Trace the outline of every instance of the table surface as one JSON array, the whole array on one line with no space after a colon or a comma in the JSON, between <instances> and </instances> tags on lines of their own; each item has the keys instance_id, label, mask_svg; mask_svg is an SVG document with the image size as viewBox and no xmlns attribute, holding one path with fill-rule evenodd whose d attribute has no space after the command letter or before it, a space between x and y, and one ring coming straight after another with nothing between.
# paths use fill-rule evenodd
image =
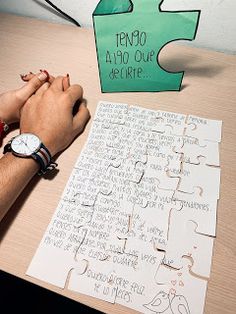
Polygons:
<instances>
[{"instance_id":1,"label":"table surface","mask_svg":"<svg viewBox=\"0 0 236 314\"><path fill-rule=\"evenodd\" d=\"M206 314L229 313L235 313L236 309L236 211L234 207L236 203L236 150L235 146L236 130L236 56L178 45L170 44L161 53L161 64L170 70L186 70L181 92L101 94L100 89L93 33L91 29L80 29L74 26L53 24L33 19L4 14L0 14L0 92L20 86L19 74L44 68L55 75L70 73L72 83L79 83L83 86L89 109L93 117L98 101L103 100L126 103L131 105L139 104L148 108L196 115L208 118L223 120L223 136L221 146L221 196L218 208L217 237L215 243L212 269L207 294L205 310ZM87 137L91 124L91 120L85 131L58 159L60 171L53 180L34 178L13 206L8 214L0 225L0 269L41 286L97 309L106 313L136 313L125 307L108 303L101 300L67 290L62 290L56 287L25 275L27 269L49 222L55 210L75 162ZM3 145L11 137L19 130L13 130L5 139Z\"/></svg>"}]
</instances>

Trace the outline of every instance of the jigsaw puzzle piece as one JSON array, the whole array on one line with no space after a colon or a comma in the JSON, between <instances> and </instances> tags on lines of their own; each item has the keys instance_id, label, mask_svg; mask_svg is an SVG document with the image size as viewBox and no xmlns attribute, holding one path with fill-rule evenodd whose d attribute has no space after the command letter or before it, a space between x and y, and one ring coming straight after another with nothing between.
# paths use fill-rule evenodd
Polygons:
<instances>
[{"instance_id":1,"label":"jigsaw puzzle piece","mask_svg":"<svg viewBox=\"0 0 236 314\"><path fill-rule=\"evenodd\" d=\"M129 155L124 161L123 165L121 166L123 171L125 172L127 177L128 177L128 180L135 183L139 183L141 180L144 174L145 168L145 163L142 161L135 160L135 157L133 160L131 155ZM146 155L145 158L147 158Z\"/></svg>"},{"instance_id":2,"label":"jigsaw puzzle piece","mask_svg":"<svg viewBox=\"0 0 236 314\"><path fill-rule=\"evenodd\" d=\"M168 228L169 213L172 208L175 208L179 205L172 198L175 191L162 190L157 187L157 180L146 178L145 174L141 181L137 184L131 183L126 191L127 194L122 194L122 203L125 210L122 215L123 219L127 214L130 219L128 224L130 228L124 228L125 233L120 230L115 230L121 233L114 232L117 238L124 240L127 240L125 246L125 252L130 252L130 250L135 248L136 243L140 242L139 245L143 243L153 248L164 249L166 245Z\"/></svg>"},{"instance_id":3,"label":"jigsaw puzzle piece","mask_svg":"<svg viewBox=\"0 0 236 314\"><path fill-rule=\"evenodd\" d=\"M139 183L135 184L132 184L130 192L131 192L127 200L129 203L133 204L133 209L136 205L141 207L142 208L146 208L151 203L153 204L155 193L158 189L157 184L159 184L159 181L153 178L147 178L144 172L144 175Z\"/></svg>"},{"instance_id":4,"label":"jigsaw puzzle piece","mask_svg":"<svg viewBox=\"0 0 236 314\"><path fill-rule=\"evenodd\" d=\"M142 132L145 132L149 130L150 128L150 120L155 117L155 112L154 110L150 110L142 107L134 106L130 106L129 109L128 116L127 114L127 119L126 123L130 130L134 130Z\"/></svg>"},{"instance_id":5,"label":"jigsaw puzzle piece","mask_svg":"<svg viewBox=\"0 0 236 314\"><path fill-rule=\"evenodd\" d=\"M148 141L147 148L148 158L147 165L145 171L145 175L148 177L154 177L160 181L159 188L175 190L177 187L179 180L180 179L176 177L181 173L181 154L175 152L173 147L177 146L181 148L183 144L182 137L178 136L156 133L149 132L148 137ZM172 172L172 176L168 175Z\"/></svg>"},{"instance_id":6,"label":"jigsaw puzzle piece","mask_svg":"<svg viewBox=\"0 0 236 314\"><path fill-rule=\"evenodd\" d=\"M72 212L73 207L69 206L62 211L58 211L55 217L50 224L51 226L45 239L45 244L51 246L55 246L60 249L63 250L69 254L73 254L73 258L76 262L79 256L77 251L80 251L82 246L87 242L88 238L88 226L92 219L94 213L94 209L88 206L81 206L76 206L76 212ZM66 210L70 210L67 214Z\"/></svg>"},{"instance_id":7,"label":"jigsaw puzzle piece","mask_svg":"<svg viewBox=\"0 0 236 314\"><path fill-rule=\"evenodd\" d=\"M109 179L109 177L106 172L101 174L99 171L94 171L79 169L73 169L71 177L68 182L66 188L63 193L63 200L77 205L79 204L87 206L94 206L97 196L99 193L107 195L111 193L113 186Z\"/></svg>"},{"instance_id":8,"label":"jigsaw puzzle piece","mask_svg":"<svg viewBox=\"0 0 236 314\"><path fill-rule=\"evenodd\" d=\"M108 129L107 128L108 131L105 138L104 139L106 143L106 146L117 150L121 156L123 154L123 150L125 149L131 138L131 134L130 129L125 126L127 125L110 125Z\"/></svg>"},{"instance_id":9,"label":"jigsaw puzzle piece","mask_svg":"<svg viewBox=\"0 0 236 314\"><path fill-rule=\"evenodd\" d=\"M218 142L214 142L203 140L200 143L198 138L194 138L186 136L183 137L183 142L184 142L183 146L178 148L176 147L173 149L178 153L183 154L182 157L183 162L196 164L200 164L200 158L204 158L204 163L207 165L214 166L218 166L220 165L219 156L219 144ZM201 144L202 146L199 145Z\"/></svg>"},{"instance_id":10,"label":"jigsaw puzzle piece","mask_svg":"<svg viewBox=\"0 0 236 314\"><path fill-rule=\"evenodd\" d=\"M164 152L160 152L155 156L148 155L148 159L145 171L145 175L147 178L151 178L156 179L159 181L158 187L161 189L176 190L179 183L180 178L175 175L181 172L180 166L181 168L181 163L179 159L179 158L174 157L172 160L172 155L169 155ZM171 173L175 173L176 174L172 176L168 175L171 168Z\"/></svg>"},{"instance_id":11,"label":"jigsaw puzzle piece","mask_svg":"<svg viewBox=\"0 0 236 314\"><path fill-rule=\"evenodd\" d=\"M111 182L108 174L111 168L116 168L120 167L123 160L121 154L122 150L107 147L105 141L99 137L97 139L92 136L96 133L97 127L93 125L94 128L82 153L77 161L63 194L63 199L79 204L90 206L94 205L96 198L99 193L108 194L110 193L113 187L113 183ZM106 133L110 133L107 130Z\"/></svg>"},{"instance_id":12,"label":"jigsaw puzzle piece","mask_svg":"<svg viewBox=\"0 0 236 314\"><path fill-rule=\"evenodd\" d=\"M145 135L139 130L133 129L125 124L121 126L110 125L105 142L107 147L103 150L106 155L106 151L110 149L113 155L112 158L118 161L117 165L121 164L120 171L126 174L130 181L136 182L140 181L143 174L143 165L145 165L147 161L147 154L146 143L142 141Z\"/></svg>"},{"instance_id":13,"label":"jigsaw puzzle piece","mask_svg":"<svg viewBox=\"0 0 236 314\"><path fill-rule=\"evenodd\" d=\"M65 288L68 275L72 269L81 267L80 261L75 258L78 248L80 247L86 236L87 230L84 226L81 226L81 213L75 214L74 216L70 215L65 212L63 213L59 203L59 208L53 217L29 266L27 270L26 274L33 277L47 282L61 288Z\"/></svg>"},{"instance_id":14,"label":"jigsaw puzzle piece","mask_svg":"<svg viewBox=\"0 0 236 314\"><path fill-rule=\"evenodd\" d=\"M113 264L109 261L89 260L87 267L83 273L75 271L71 273L68 289L74 291L87 295L107 301L105 302L115 303L116 293L117 288L113 286L112 281L116 276L116 272Z\"/></svg>"},{"instance_id":15,"label":"jigsaw puzzle piece","mask_svg":"<svg viewBox=\"0 0 236 314\"><path fill-rule=\"evenodd\" d=\"M186 136L194 137L198 139L200 141L209 140L207 141L212 141L220 143L221 141L222 121L217 120L213 120L202 118L197 116L189 115L187 121L187 125L185 133Z\"/></svg>"},{"instance_id":16,"label":"jigsaw puzzle piece","mask_svg":"<svg viewBox=\"0 0 236 314\"><path fill-rule=\"evenodd\" d=\"M127 235L126 252L130 252L133 248L134 249L138 250L142 244L147 245L145 246L151 250L165 250L167 244L167 240L169 223L169 218L170 212L172 208L176 208L178 204L172 199L173 191L171 191L156 189L156 193L153 193L152 199L147 200L148 205L144 208L138 205L135 205L133 213L131 217L129 231Z\"/></svg>"},{"instance_id":17,"label":"jigsaw puzzle piece","mask_svg":"<svg viewBox=\"0 0 236 314\"><path fill-rule=\"evenodd\" d=\"M100 1L93 14L97 48L97 53L100 71L101 86L102 92L149 91L180 90L184 72L172 73L164 70L159 63L159 56L160 52L166 45L172 41L183 39L189 40L193 40L196 34L200 13L199 11L166 12L161 10L162 1L150 0L146 0L145 3L141 0L126 1L117 8L117 4L105 1ZM108 48L108 42L112 43L115 45ZM118 54L120 58L121 62L117 61ZM125 65L122 59L125 55Z\"/></svg>"},{"instance_id":18,"label":"jigsaw puzzle piece","mask_svg":"<svg viewBox=\"0 0 236 314\"><path fill-rule=\"evenodd\" d=\"M94 207L94 210L92 218L86 225L87 231L86 237L83 242L77 253L85 259L89 259L104 260L108 259L111 254L116 253L124 253L124 249L126 240L125 237L128 232L130 219L129 208L124 208L120 192L114 190L111 194L105 195L100 193L97 197Z\"/></svg>"},{"instance_id":19,"label":"jigsaw puzzle piece","mask_svg":"<svg viewBox=\"0 0 236 314\"><path fill-rule=\"evenodd\" d=\"M126 216L126 226L123 226L122 230L117 229L113 232L116 238L120 239L120 243L127 244L130 239L131 235L134 236L133 226L136 225L136 219L134 219L134 215L137 219L135 212L135 208L141 210L144 216L148 214L152 209L158 211L163 212L163 207L165 203L169 203L170 199L173 195L173 191L167 191L158 189L156 180L148 179L143 177L141 181L137 183L127 180L123 184L120 191L119 187L117 193L118 191L120 205L123 210L120 210L123 220ZM154 231L153 227L153 234L150 233L150 242L152 241L151 236L154 237L155 232L157 232L157 226ZM138 235L137 231L135 235L135 240ZM167 214L167 219L169 214ZM167 229L168 222L166 226ZM140 237L141 242L141 234Z\"/></svg>"},{"instance_id":20,"label":"jigsaw puzzle piece","mask_svg":"<svg viewBox=\"0 0 236 314\"><path fill-rule=\"evenodd\" d=\"M182 153L182 149L184 145L184 143L183 136L178 136L170 134L161 133L149 131L147 135L148 139L147 140L147 148L149 155L155 156L159 151L164 151L169 154L172 155L170 154Z\"/></svg>"},{"instance_id":21,"label":"jigsaw puzzle piece","mask_svg":"<svg viewBox=\"0 0 236 314\"><path fill-rule=\"evenodd\" d=\"M199 187L202 191L202 195L204 199L219 199L220 177L220 172L221 172L220 168L207 166L202 164L198 165L186 163L183 163L181 173L177 176L181 179L178 186L178 190L184 192L191 194L194 193L194 188ZM173 171L168 173L170 176L177 177Z\"/></svg>"},{"instance_id":22,"label":"jigsaw puzzle piece","mask_svg":"<svg viewBox=\"0 0 236 314\"><path fill-rule=\"evenodd\" d=\"M186 115L170 112L162 111L159 110L155 112L156 114L155 119L152 119L151 131L161 133L165 133L169 134L183 136L186 125L186 121L187 117Z\"/></svg>"},{"instance_id":23,"label":"jigsaw puzzle piece","mask_svg":"<svg viewBox=\"0 0 236 314\"><path fill-rule=\"evenodd\" d=\"M126 132L125 124L113 124L108 122L104 123L99 121L94 120L92 124L88 138L86 144L83 149L82 154L83 155L95 156L98 157L102 152L104 157L104 153L107 151L107 157L109 152L114 152L116 149L120 154L122 147L119 141L120 139L118 135ZM96 110L99 111L99 105ZM77 162L79 162L79 158L78 160Z\"/></svg>"},{"instance_id":24,"label":"jigsaw puzzle piece","mask_svg":"<svg viewBox=\"0 0 236 314\"><path fill-rule=\"evenodd\" d=\"M170 212L173 208L179 210L182 208L180 202L177 202L173 197L174 191L164 190L158 188L155 180L147 178L144 176L141 182L137 184L135 198L132 199L133 205L133 211L131 215L129 231L125 237L127 239L124 252L129 253L136 249L137 253L141 247L145 246L145 251L149 250L150 251L165 250L167 242L167 238Z\"/></svg>"},{"instance_id":25,"label":"jigsaw puzzle piece","mask_svg":"<svg viewBox=\"0 0 236 314\"><path fill-rule=\"evenodd\" d=\"M159 133L166 133L170 135L182 135L184 131L185 125L185 121L187 116L175 113L170 112L160 111L143 108L136 106L130 106L128 115L127 119L127 123L130 128L141 131Z\"/></svg>"},{"instance_id":26,"label":"jigsaw puzzle piece","mask_svg":"<svg viewBox=\"0 0 236 314\"><path fill-rule=\"evenodd\" d=\"M69 283L69 289L95 297L111 303L117 303L139 311L143 311L143 305L148 299L150 295L156 289L155 274L163 258L163 253L158 252L156 256L155 262L149 263L144 257L141 261L137 256L129 254L112 254L109 259L104 261L98 260L89 260L85 270L81 272L74 271L71 275Z\"/></svg>"},{"instance_id":27,"label":"jigsaw puzzle piece","mask_svg":"<svg viewBox=\"0 0 236 314\"><path fill-rule=\"evenodd\" d=\"M72 195L65 195L64 200L76 207L78 205L83 203L88 208L94 208L90 216L90 220L85 221L87 230L87 236L79 250L79 254L82 254L84 258L91 258L106 259L108 255L108 252L116 250L123 251L124 243L114 236L116 231L127 228L129 216L122 207L123 194L127 194L127 189L131 184L129 177L125 178L121 175L126 174L121 170L114 167L109 167L106 173L99 172L99 174L93 169L92 173L87 173L87 166L83 169L74 169L78 172L76 179L82 185L74 187L72 191L70 185L69 193ZM85 177L78 177L79 171L85 172ZM98 166L99 162L94 162L94 165ZM75 177L73 180L73 184L75 184ZM124 186L124 190L120 188Z\"/></svg>"},{"instance_id":28,"label":"jigsaw puzzle piece","mask_svg":"<svg viewBox=\"0 0 236 314\"><path fill-rule=\"evenodd\" d=\"M63 199L68 200L77 204L79 203L85 205L89 206L93 206L97 197L98 193L106 194L110 194L113 188L113 184L110 180L109 174L110 172L110 168L117 168L121 166L122 158L114 156L112 152L107 149L103 147L95 154L88 154L88 150L81 155L74 168L68 182L63 194Z\"/></svg>"},{"instance_id":29,"label":"jigsaw puzzle piece","mask_svg":"<svg viewBox=\"0 0 236 314\"><path fill-rule=\"evenodd\" d=\"M96 112L94 117L94 121L102 123L103 128L109 127L110 124L114 124L121 125L125 124L127 113L128 115L128 110L129 108L127 104L117 103L113 103L104 101L100 101L98 104Z\"/></svg>"},{"instance_id":30,"label":"jigsaw puzzle piece","mask_svg":"<svg viewBox=\"0 0 236 314\"><path fill-rule=\"evenodd\" d=\"M107 249L106 251L109 256L114 253L121 254L127 253L125 247L126 247L127 239L127 234L129 233L130 223L130 215L124 212L122 212L114 218L112 222L112 226L110 230L110 236L107 242Z\"/></svg>"},{"instance_id":31,"label":"jigsaw puzzle piece","mask_svg":"<svg viewBox=\"0 0 236 314\"><path fill-rule=\"evenodd\" d=\"M122 159L118 156L114 156L109 150L103 149L105 150L101 150L100 149L101 155L103 151L103 158L96 156L90 155L82 155L78 163L76 164L75 169L86 171L90 172L88 173L93 173L97 172L99 174L97 175L102 174L108 171L109 167L113 167L116 168L120 166L122 161Z\"/></svg>"},{"instance_id":32,"label":"jigsaw puzzle piece","mask_svg":"<svg viewBox=\"0 0 236 314\"><path fill-rule=\"evenodd\" d=\"M147 208L141 208L136 206L133 216L131 219L131 223L130 230L127 236L127 240L125 248L126 252L130 252L132 249L139 250L141 244L145 244L150 251L156 249L156 247L165 248L166 246L168 230L168 221L169 215L163 211L158 210L155 208L145 207Z\"/></svg>"},{"instance_id":33,"label":"jigsaw puzzle piece","mask_svg":"<svg viewBox=\"0 0 236 314\"><path fill-rule=\"evenodd\" d=\"M192 271L197 275L210 278L211 265L213 249L214 242L214 238L207 236L201 235L196 232L196 223L192 221L183 221L181 216L174 215L170 214L170 219L168 235L168 240L166 248L166 260L171 261L171 267L178 269L182 269L183 265L183 255L192 258L193 264Z\"/></svg>"},{"instance_id":34,"label":"jigsaw puzzle piece","mask_svg":"<svg viewBox=\"0 0 236 314\"><path fill-rule=\"evenodd\" d=\"M40 244L40 245L29 266L27 270L26 275L31 276L38 279L49 283L63 289L65 287L69 271L75 267L75 263L72 254L68 254L68 252L58 248L54 248ZM46 262L47 267L44 266Z\"/></svg>"},{"instance_id":35,"label":"jigsaw puzzle piece","mask_svg":"<svg viewBox=\"0 0 236 314\"><path fill-rule=\"evenodd\" d=\"M100 123L94 121L92 125L89 137L83 150L75 165L78 168L80 164L83 159L94 158L98 158L106 160L112 163L113 160L121 158L122 152L124 145L122 145L119 135L124 133L125 127L120 125L116 126L111 124L107 129L103 128Z\"/></svg>"},{"instance_id":36,"label":"jigsaw puzzle piece","mask_svg":"<svg viewBox=\"0 0 236 314\"><path fill-rule=\"evenodd\" d=\"M184 265L181 271L175 269L164 265L160 266L156 274L156 281L158 285L153 298L150 294L149 302L143 305L150 311L147 313L154 313L175 314L182 313L191 314L204 314L204 309L205 299L207 288L207 281L196 277L192 275L190 271L191 267L188 260L184 258Z\"/></svg>"},{"instance_id":37,"label":"jigsaw puzzle piece","mask_svg":"<svg viewBox=\"0 0 236 314\"><path fill-rule=\"evenodd\" d=\"M145 207L147 206L147 202L144 198L140 198L137 190L142 179L143 173L143 163L137 163L135 167L131 164L124 163L121 167L117 168L110 168L109 175L110 181L114 184L113 188L112 193L115 194L123 208L125 208L127 214L132 214L134 204L140 204L140 206Z\"/></svg>"},{"instance_id":38,"label":"jigsaw puzzle piece","mask_svg":"<svg viewBox=\"0 0 236 314\"><path fill-rule=\"evenodd\" d=\"M158 169L161 173L162 178L159 178L160 184L161 182L160 188L167 188L163 180L171 179L169 173L172 173L172 176L178 177L180 175L182 167L182 156L183 154L176 151L178 146L179 151L181 152L183 145L183 141L182 136L178 136L167 134L149 132L148 145L147 143L148 158L154 160L155 157L158 160L157 165ZM167 173L167 178L165 177ZM174 183L174 181L171 182Z\"/></svg>"},{"instance_id":39,"label":"jigsaw puzzle piece","mask_svg":"<svg viewBox=\"0 0 236 314\"><path fill-rule=\"evenodd\" d=\"M131 269L127 272L127 267L121 265L118 270L120 274L121 274L126 278L127 282L126 288L126 292L128 292L129 298L124 298L121 287L118 287L117 296L115 302L121 305L126 306L137 311L141 313L147 313L146 308L142 306L149 300L150 296L153 296L158 286L157 285L155 279L155 274L161 263L163 258L163 253L157 252L154 259L151 264L146 258L145 254L143 254L143 258L139 257L138 263L135 269Z\"/></svg>"},{"instance_id":40,"label":"jigsaw puzzle piece","mask_svg":"<svg viewBox=\"0 0 236 314\"><path fill-rule=\"evenodd\" d=\"M82 242L85 226L91 221L94 211L94 207L78 204L62 199L59 204L57 210L56 216L55 216L50 224L50 229L48 230L49 234L46 242L50 244L57 240L61 240L58 242L60 247L67 246L67 250L73 250L74 244Z\"/></svg>"},{"instance_id":41,"label":"jigsaw puzzle piece","mask_svg":"<svg viewBox=\"0 0 236 314\"><path fill-rule=\"evenodd\" d=\"M155 280L154 279L156 270L160 264L162 256L159 257L160 261L157 261L157 264L153 265L147 269L145 262L139 262L139 268L134 267L133 262L135 261L129 254L121 254L119 255L113 255L110 260L102 261L97 261L91 260L83 273L79 272L72 272L69 283L69 289L81 293L101 299L111 303L116 303L141 311L142 309L142 305L156 286Z\"/></svg>"},{"instance_id":42,"label":"jigsaw puzzle piece","mask_svg":"<svg viewBox=\"0 0 236 314\"><path fill-rule=\"evenodd\" d=\"M175 191L174 198L177 204L179 201L180 210L172 210L172 216L181 216L182 221L186 222L190 220L197 222L197 227L196 232L201 234L216 237L217 208L217 199L204 198L201 194L199 189L195 189L193 194L184 193L179 191Z\"/></svg>"},{"instance_id":43,"label":"jigsaw puzzle piece","mask_svg":"<svg viewBox=\"0 0 236 314\"><path fill-rule=\"evenodd\" d=\"M178 135L182 136L185 128L186 127L185 122L187 117L188 116L176 113L157 110L154 110L143 108L136 106L130 106L128 115L127 120L128 125L137 130L146 131L157 133L165 133L171 135Z\"/></svg>"},{"instance_id":44,"label":"jigsaw puzzle piece","mask_svg":"<svg viewBox=\"0 0 236 314\"><path fill-rule=\"evenodd\" d=\"M136 138L135 140L133 139L129 146L125 149L124 158L126 159L130 159L135 163L139 162L145 164L147 163L147 147L145 143L139 142Z\"/></svg>"}]
</instances>

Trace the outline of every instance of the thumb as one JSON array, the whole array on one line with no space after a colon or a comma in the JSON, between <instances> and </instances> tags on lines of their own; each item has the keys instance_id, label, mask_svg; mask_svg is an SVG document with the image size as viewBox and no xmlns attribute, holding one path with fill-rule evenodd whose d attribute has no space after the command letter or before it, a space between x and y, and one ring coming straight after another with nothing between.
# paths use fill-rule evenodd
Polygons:
<instances>
[{"instance_id":1,"label":"thumb","mask_svg":"<svg viewBox=\"0 0 236 314\"><path fill-rule=\"evenodd\" d=\"M49 80L49 75L47 71L45 70L44 70L39 73L33 76L33 78L28 81L25 85L17 90L16 91L16 95L23 101L21 102L26 102L28 99L30 97L46 82Z\"/></svg>"}]
</instances>

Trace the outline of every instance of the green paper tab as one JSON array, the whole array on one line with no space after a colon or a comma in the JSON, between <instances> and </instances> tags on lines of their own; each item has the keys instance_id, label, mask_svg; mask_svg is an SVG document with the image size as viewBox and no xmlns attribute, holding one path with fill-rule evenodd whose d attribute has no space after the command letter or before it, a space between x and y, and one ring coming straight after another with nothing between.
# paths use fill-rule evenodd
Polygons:
<instances>
[{"instance_id":1,"label":"green paper tab","mask_svg":"<svg viewBox=\"0 0 236 314\"><path fill-rule=\"evenodd\" d=\"M93 14L93 19L100 79L102 93L103 92L156 91L176 91L180 90L184 72L173 73L164 70L159 63L158 57L162 48L169 43L176 40L191 40L195 39L200 15L200 11L189 11L175 12L161 11L160 7L163 1L153 0L101 0L97 6Z\"/></svg>"}]
</instances>

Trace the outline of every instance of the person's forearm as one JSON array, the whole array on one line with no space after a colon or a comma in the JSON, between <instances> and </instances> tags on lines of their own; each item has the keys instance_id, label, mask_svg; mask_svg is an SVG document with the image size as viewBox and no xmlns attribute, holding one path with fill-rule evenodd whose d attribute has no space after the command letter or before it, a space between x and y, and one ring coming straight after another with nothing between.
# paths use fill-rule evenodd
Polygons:
<instances>
[{"instance_id":1,"label":"person's forearm","mask_svg":"<svg viewBox=\"0 0 236 314\"><path fill-rule=\"evenodd\" d=\"M39 168L38 164L31 158L22 158L14 156L11 152L6 154L0 160L0 222L15 201L20 194L32 178L37 172Z\"/></svg>"}]
</instances>

